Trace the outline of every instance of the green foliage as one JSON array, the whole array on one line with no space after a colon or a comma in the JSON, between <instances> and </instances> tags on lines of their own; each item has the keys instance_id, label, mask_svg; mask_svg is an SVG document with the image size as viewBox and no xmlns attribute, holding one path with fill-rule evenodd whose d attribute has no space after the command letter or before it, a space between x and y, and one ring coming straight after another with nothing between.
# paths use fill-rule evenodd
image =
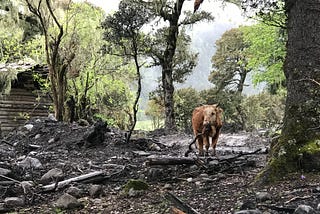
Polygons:
<instances>
[{"instance_id":1,"label":"green foliage","mask_svg":"<svg viewBox=\"0 0 320 214\"><path fill-rule=\"evenodd\" d=\"M222 91L218 93L215 89L211 89L199 92L204 99L204 103L209 104L214 104L218 103L223 108L224 112L224 119L226 123L232 124L236 127L244 130L251 131L255 129L266 128L270 129L277 128L282 123L282 119L284 114L285 100L285 93L280 93L276 95L272 95L266 92L262 93L258 95L254 95L246 97L238 93Z\"/></svg>"},{"instance_id":2,"label":"green foliage","mask_svg":"<svg viewBox=\"0 0 320 214\"><path fill-rule=\"evenodd\" d=\"M174 57L173 58L173 73L172 77L174 82L181 83L185 81L188 75L192 73L195 66L196 66L198 58L198 53L193 52L190 46L191 42L191 38L186 32L186 28L181 28L181 29L177 38L177 44ZM146 50L146 56L150 57L153 61L149 66L161 66L161 62L163 62L165 56L166 38L167 33L168 35L169 27L164 27L159 29L150 36L146 38L145 42L148 48Z\"/></svg>"},{"instance_id":3,"label":"green foliage","mask_svg":"<svg viewBox=\"0 0 320 214\"><path fill-rule=\"evenodd\" d=\"M13 62L20 60L24 60L30 58L38 62L42 58L39 56L43 55L43 46L40 39L35 37L38 32L39 34L39 28L34 17L19 13L18 10L19 4L13 4L13 2L7 1L0 5L8 9L3 11L0 15L0 63Z\"/></svg>"},{"instance_id":4,"label":"green foliage","mask_svg":"<svg viewBox=\"0 0 320 214\"><path fill-rule=\"evenodd\" d=\"M281 28L272 26L265 25L260 23L255 25L251 26L242 27L241 30L244 34L244 41L250 45L246 50L246 54L248 57L248 63L247 68L252 70L254 72L253 81L255 85L262 82L266 82L269 87L276 85L279 89L283 84L285 78L283 70L283 65L286 51L285 44L287 37L285 33Z\"/></svg>"},{"instance_id":5,"label":"green foliage","mask_svg":"<svg viewBox=\"0 0 320 214\"><path fill-rule=\"evenodd\" d=\"M132 96L129 85L134 78L133 69L129 66L121 66L125 63L121 58L101 53L101 47L106 44L102 39L103 29L99 27L101 22L104 18L104 13L99 9L87 3L72 4L68 12L65 20L67 28L65 31L68 32L64 41L62 51L65 56L71 49L76 57L72 62L69 69L69 80L68 96L74 96L76 108L76 119L83 118L91 120L93 116L97 118L102 118L108 122L108 124L123 128L128 126L128 111L129 105L132 101Z\"/></svg>"},{"instance_id":6,"label":"green foliage","mask_svg":"<svg viewBox=\"0 0 320 214\"><path fill-rule=\"evenodd\" d=\"M250 68L247 68L247 58L245 50L246 50L248 46L243 37L243 32L239 28L235 28L225 32L220 39L216 41L217 50L214 56L212 57L213 69L209 77L209 81L213 83L218 91L225 90L230 90L238 92L242 92L244 86L244 82L246 78L248 72L250 72Z\"/></svg>"},{"instance_id":7,"label":"green foliage","mask_svg":"<svg viewBox=\"0 0 320 214\"><path fill-rule=\"evenodd\" d=\"M192 131L191 124L192 113L194 109L195 108L205 102L204 101L204 100L196 90L192 88L184 88L176 91L174 96L175 106L175 116L177 127L181 129L186 132L190 132Z\"/></svg>"},{"instance_id":8,"label":"green foliage","mask_svg":"<svg viewBox=\"0 0 320 214\"><path fill-rule=\"evenodd\" d=\"M106 47L108 52L117 53L116 49L121 49L121 54L130 58L134 56L134 54L139 54L144 51L146 47L144 44L144 36L141 30L144 25L150 21L151 15L150 11L146 4L141 4L141 1L137 0L122 0L119 5L119 10L115 13L106 17L106 18L102 23L102 27L105 29L104 34L104 39L110 42Z\"/></svg>"},{"instance_id":9,"label":"green foliage","mask_svg":"<svg viewBox=\"0 0 320 214\"><path fill-rule=\"evenodd\" d=\"M152 99L148 101L147 107L145 111L145 114L149 117L151 118L152 122L153 129L156 129L161 127L163 119L164 119L164 109L163 105L161 105L154 99Z\"/></svg>"},{"instance_id":10,"label":"green foliage","mask_svg":"<svg viewBox=\"0 0 320 214\"><path fill-rule=\"evenodd\" d=\"M0 95L5 95L10 93L11 88L11 84L12 80L13 80L17 78L17 71L12 69L8 69L10 70L4 72L0 72Z\"/></svg>"},{"instance_id":11,"label":"green foliage","mask_svg":"<svg viewBox=\"0 0 320 214\"><path fill-rule=\"evenodd\" d=\"M285 95L272 95L268 93L262 93L258 95L255 95L245 98L241 104L245 118L246 124L246 129L249 130L262 128L266 128L270 129L279 127L282 123L282 119L284 115L285 101Z\"/></svg>"},{"instance_id":12,"label":"green foliage","mask_svg":"<svg viewBox=\"0 0 320 214\"><path fill-rule=\"evenodd\" d=\"M123 187L125 193L128 193L130 189L136 190L140 191L138 190L146 190L150 187L149 186L145 181L141 180L130 179Z\"/></svg>"}]
</instances>

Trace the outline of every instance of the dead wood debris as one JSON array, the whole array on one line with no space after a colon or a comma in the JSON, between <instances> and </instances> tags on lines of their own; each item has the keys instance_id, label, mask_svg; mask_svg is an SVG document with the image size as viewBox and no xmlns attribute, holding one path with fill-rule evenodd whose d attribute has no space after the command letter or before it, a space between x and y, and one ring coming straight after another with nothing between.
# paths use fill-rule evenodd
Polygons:
<instances>
[{"instance_id":1,"label":"dead wood debris","mask_svg":"<svg viewBox=\"0 0 320 214\"><path fill-rule=\"evenodd\" d=\"M170 192L166 192L165 194L165 198L170 201L186 213L191 214L201 214L193 208L191 206L184 202L179 198L172 193ZM176 211L178 211L179 210L177 208ZM180 212L176 212L178 213ZM181 214L181 211L180 213Z\"/></svg>"},{"instance_id":2,"label":"dead wood debris","mask_svg":"<svg viewBox=\"0 0 320 214\"><path fill-rule=\"evenodd\" d=\"M118 171L114 173L110 174L106 174L106 172L104 171L97 171L91 172L87 174L82 175L65 180L60 182L56 182L42 187L43 192L54 191L63 188L71 183L75 182L90 183L95 183L100 182L113 176L114 175L118 174L124 170L125 168L125 166L120 166L121 169Z\"/></svg>"}]
</instances>

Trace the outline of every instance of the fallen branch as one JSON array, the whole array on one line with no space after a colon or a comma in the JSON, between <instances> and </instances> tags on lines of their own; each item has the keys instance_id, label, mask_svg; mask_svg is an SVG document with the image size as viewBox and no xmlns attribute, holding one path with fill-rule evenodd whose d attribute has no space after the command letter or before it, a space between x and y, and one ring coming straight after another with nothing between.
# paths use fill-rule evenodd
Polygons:
<instances>
[{"instance_id":1,"label":"fallen branch","mask_svg":"<svg viewBox=\"0 0 320 214\"><path fill-rule=\"evenodd\" d=\"M285 202L284 203L284 204L288 204L295 201L299 200L303 200L308 199L312 197L313 196L310 195L306 196L298 196L294 197L289 200Z\"/></svg>"},{"instance_id":2,"label":"fallen branch","mask_svg":"<svg viewBox=\"0 0 320 214\"><path fill-rule=\"evenodd\" d=\"M179 207L182 210L186 213L191 214L200 214L199 212L194 209L186 203L184 202L172 193L170 192L166 192L165 194L165 198L175 204L175 206Z\"/></svg>"},{"instance_id":3,"label":"fallen branch","mask_svg":"<svg viewBox=\"0 0 320 214\"><path fill-rule=\"evenodd\" d=\"M12 147L14 147L14 145L10 143L5 140L1 140L1 144L2 143L6 144Z\"/></svg>"},{"instance_id":4,"label":"fallen branch","mask_svg":"<svg viewBox=\"0 0 320 214\"><path fill-rule=\"evenodd\" d=\"M202 160L204 160L204 158L199 158L181 157L159 157L157 158L147 158L147 161L144 163L148 166L157 165L178 165L187 164L192 165L197 163Z\"/></svg>"},{"instance_id":5,"label":"fallen branch","mask_svg":"<svg viewBox=\"0 0 320 214\"><path fill-rule=\"evenodd\" d=\"M0 175L0 177L1 177L8 180L12 182L19 183L20 185L21 182L12 178L2 175Z\"/></svg>"},{"instance_id":6,"label":"fallen branch","mask_svg":"<svg viewBox=\"0 0 320 214\"><path fill-rule=\"evenodd\" d=\"M121 165L110 164L109 166L116 166L120 168L120 170L110 174L106 174L105 171L95 171L87 174L72 178L62 181L53 183L42 187L44 193L45 192L54 191L58 189L62 188L68 185L73 182L92 183L102 182L103 181L121 173L125 168L125 166Z\"/></svg>"},{"instance_id":7,"label":"fallen branch","mask_svg":"<svg viewBox=\"0 0 320 214\"><path fill-rule=\"evenodd\" d=\"M72 178L59 182L55 182L55 183L44 186L42 188L44 192L51 191L64 187L68 185L73 182L82 182L93 178L99 176L104 175L104 171L96 171L87 174Z\"/></svg>"},{"instance_id":8,"label":"fallen branch","mask_svg":"<svg viewBox=\"0 0 320 214\"><path fill-rule=\"evenodd\" d=\"M226 161L230 162L239 158L239 157L251 155L255 154L261 151L262 149L260 148L252 152L242 153L239 154L235 156L228 158L226 158L219 161Z\"/></svg>"}]
</instances>

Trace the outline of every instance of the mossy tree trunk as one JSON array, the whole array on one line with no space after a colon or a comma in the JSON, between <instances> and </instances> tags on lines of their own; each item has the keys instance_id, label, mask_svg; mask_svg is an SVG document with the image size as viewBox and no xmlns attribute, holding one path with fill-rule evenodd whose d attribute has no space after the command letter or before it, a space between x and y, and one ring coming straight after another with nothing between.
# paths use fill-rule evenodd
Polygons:
<instances>
[{"instance_id":1,"label":"mossy tree trunk","mask_svg":"<svg viewBox=\"0 0 320 214\"><path fill-rule=\"evenodd\" d=\"M288 31L287 54L284 69L287 81L287 96L284 123L281 136L278 141L271 149L271 156L268 165L260 178L265 181L270 181L275 180L288 173L293 172L303 172L313 170L320 171L320 56L320 48L319 44L320 38L320 24L319 20L320 14L320 2L316 0L294 1L286 0L286 11L288 15L288 20L287 27Z\"/></svg>"},{"instance_id":2,"label":"mossy tree trunk","mask_svg":"<svg viewBox=\"0 0 320 214\"><path fill-rule=\"evenodd\" d=\"M177 45L177 41L179 33L179 26L178 24L184 2L184 0L176 0L176 3L171 13L160 13L164 19L169 21L169 28L168 33L166 36L166 47L161 65L162 67L162 83L164 95L165 117L165 128L169 130L172 129L176 129L175 119L174 114L174 101L173 97L174 95L173 72L173 62L176 49Z\"/></svg>"},{"instance_id":3,"label":"mossy tree trunk","mask_svg":"<svg viewBox=\"0 0 320 214\"><path fill-rule=\"evenodd\" d=\"M45 39L45 49L46 59L49 69L49 75L51 86L51 91L53 99L54 108L55 114L56 119L60 121L64 121L66 95L67 81L66 77L68 68L72 61L75 57L75 54L69 49L69 55L63 57L61 53L60 54L62 42L64 34L63 26L59 22L58 18L54 12L54 5L52 5L53 2L49 0L35 2L30 0L25 0L28 8L39 20L41 25L41 29L44 35ZM50 33L50 25L57 28L57 33Z\"/></svg>"}]
</instances>

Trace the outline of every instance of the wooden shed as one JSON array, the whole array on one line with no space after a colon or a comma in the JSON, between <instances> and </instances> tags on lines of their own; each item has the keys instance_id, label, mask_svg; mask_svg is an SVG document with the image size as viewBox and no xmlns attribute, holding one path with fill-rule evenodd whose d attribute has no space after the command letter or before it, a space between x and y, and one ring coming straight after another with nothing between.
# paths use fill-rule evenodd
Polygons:
<instances>
[{"instance_id":1,"label":"wooden shed","mask_svg":"<svg viewBox=\"0 0 320 214\"><path fill-rule=\"evenodd\" d=\"M40 86L37 80L35 82L34 75L40 76L45 79L47 74L47 69L45 66L26 64L2 64L0 67L0 73L5 72L16 72L16 78L11 81L11 89L6 93L2 92L0 96L0 123L1 133L6 133L12 130L17 127L22 125L29 119L33 117L47 117L50 112L50 106L52 106L52 102L49 96L40 90Z\"/></svg>"}]
</instances>

